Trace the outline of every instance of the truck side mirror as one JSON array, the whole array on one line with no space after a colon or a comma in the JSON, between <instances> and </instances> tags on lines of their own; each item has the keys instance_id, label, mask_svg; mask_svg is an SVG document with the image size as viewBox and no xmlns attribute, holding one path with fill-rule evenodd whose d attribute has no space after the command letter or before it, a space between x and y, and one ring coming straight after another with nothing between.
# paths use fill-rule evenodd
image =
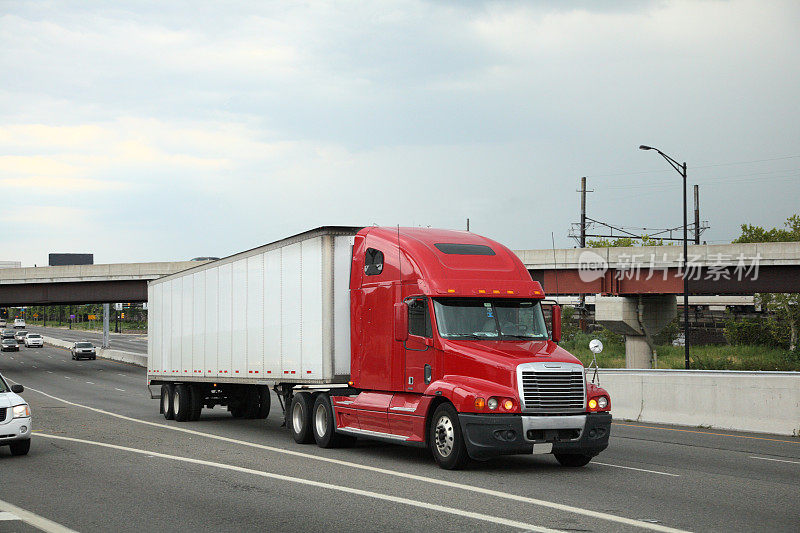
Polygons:
<instances>
[{"instance_id":1,"label":"truck side mirror","mask_svg":"<svg viewBox=\"0 0 800 533\"><path fill-rule=\"evenodd\" d=\"M404 302L394 303L394 319L395 339L398 341L406 341L408 337L408 310L407 306Z\"/></svg>"},{"instance_id":2,"label":"truck side mirror","mask_svg":"<svg viewBox=\"0 0 800 533\"><path fill-rule=\"evenodd\" d=\"M19 394L25 391L23 386L18 384L15 384L11 386L11 391L14 393Z\"/></svg>"},{"instance_id":3,"label":"truck side mirror","mask_svg":"<svg viewBox=\"0 0 800 533\"><path fill-rule=\"evenodd\" d=\"M552 313L552 341L558 343L561 339L561 309L560 305L553 305L551 313Z\"/></svg>"}]
</instances>

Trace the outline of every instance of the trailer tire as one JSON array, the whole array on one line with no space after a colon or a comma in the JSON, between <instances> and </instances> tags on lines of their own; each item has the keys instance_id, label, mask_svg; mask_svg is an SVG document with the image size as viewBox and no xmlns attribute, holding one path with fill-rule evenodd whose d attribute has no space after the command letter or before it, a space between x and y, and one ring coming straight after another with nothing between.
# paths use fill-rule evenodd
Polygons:
<instances>
[{"instance_id":1,"label":"trailer tire","mask_svg":"<svg viewBox=\"0 0 800 533\"><path fill-rule=\"evenodd\" d=\"M594 456L583 454L573 454L555 453L554 455L557 460L562 466L569 467L581 467L587 465L591 460Z\"/></svg>"},{"instance_id":2,"label":"trailer tire","mask_svg":"<svg viewBox=\"0 0 800 533\"><path fill-rule=\"evenodd\" d=\"M431 420L428 442L432 454L435 460L441 468L449 470L459 469L466 465L469 459L463 435L455 408L449 403L442 403L436 409Z\"/></svg>"},{"instance_id":3,"label":"trailer tire","mask_svg":"<svg viewBox=\"0 0 800 533\"><path fill-rule=\"evenodd\" d=\"M299 444L307 444L313 442L312 419L311 413L312 411L312 398L310 394L304 393L299 393L294 395L292 401L288 419L290 432L294 440Z\"/></svg>"},{"instance_id":4,"label":"trailer tire","mask_svg":"<svg viewBox=\"0 0 800 533\"><path fill-rule=\"evenodd\" d=\"M265 386L258 386L258 405L259 405L257 418L262 419L266 419L269 414L271 406L271 399L269 387Z\"/></svg>"},{"instance_id":5,"label":"trailer tire","mask_svg":"<svg viewBox=\"0 0 800 533\"><path fill-rule=\"evenodd\" d=\"M190 417L190 397L189 386L185 384L178 384L174 386L172 406L174 415L174 419L179 422L188 421Z\"/></svg>"},{"instance_id":6,"label":"trailer tire","mask_svg":"<svg viewBox=\"0 0 800 533\"><path fill-rule=\"evenodd\" d=\"M200 385L196 384L191 384L189 387L189 397L190 401L188 421L196 421L200 419L203 406L203 391Z\"/></svg>"},{"instance_id":7,"label":"trailer tire","mask_svg":"<svg viewBox=\"0 0 800 533\"><path fill-rule=\"evenodd\" d=\"M174 414L172 406L173 402L172 396L173 396L173 384L163 384L161 387L161 411L164 416L166 420L174 420Z\"/></svg>"},{"instance_id":8,"label":"trailer tire","mask_svg":"<svg viewBox=\"0 0 800 533\"><path fill-rule=\"evenodd\" d=\"M314 439L319 447L324 448L335 448L350 445L355 441L354 437L336 432L336 422L329 395L322 393L317 396L314 405L312 413L312 428Z\"/></svg>"}]
</instances>

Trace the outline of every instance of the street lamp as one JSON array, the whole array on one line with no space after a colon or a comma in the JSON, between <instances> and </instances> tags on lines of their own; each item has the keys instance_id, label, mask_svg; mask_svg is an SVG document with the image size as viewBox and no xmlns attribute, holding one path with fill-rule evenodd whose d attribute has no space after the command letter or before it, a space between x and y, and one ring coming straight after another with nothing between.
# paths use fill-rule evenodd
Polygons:
<instances>
[{"instance_id":1,"label":"street lamp","mask_svg":"<svg viewBox=\"0 0 800 533\"><path fill-rule=\"evenodd\" d=\"M639 149L644 150L654 150L664 158L683 178L683 283L684 301L683 305L684 311L684 334L685 356L685 369L690 369L689 346L688 279L687 262L688 258L687 219L687 167L686 163L680 163L660 150L656 148L640 144Z\"/></svg>"}]
</instances>

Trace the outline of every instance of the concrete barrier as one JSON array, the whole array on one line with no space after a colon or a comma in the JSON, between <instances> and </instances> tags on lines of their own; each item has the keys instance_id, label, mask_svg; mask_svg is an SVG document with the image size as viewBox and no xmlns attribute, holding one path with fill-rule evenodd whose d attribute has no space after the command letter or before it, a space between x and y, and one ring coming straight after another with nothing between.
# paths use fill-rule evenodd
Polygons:
<instances>
[{"instance_id":1,"label":"concrete barrier","mask_svg":"<svg viewBox=\"0 0 800 533\"><path fill-rule=\"evenodd\" d=\"M133 364L143 367L147 367L147 354L136 353L111 349L98 348L96 348L97 357ZM74 343L73 341L67 341L46 336L43 337L44 342L50 345L70 349Z\"/></svg>"},{"instance_id":2,"label":"concrete barrier","mask_svg":"<svg viewBox=\"0 0 800 533\"><path fill-rule=\"evenodd\" d=\"M615 418L644 422L697 426L734 430L800 436L800 372L770 372L681 370L601 369L599 373L600 383L611 395L612 414Z\"/></svg>"}]
</instances>

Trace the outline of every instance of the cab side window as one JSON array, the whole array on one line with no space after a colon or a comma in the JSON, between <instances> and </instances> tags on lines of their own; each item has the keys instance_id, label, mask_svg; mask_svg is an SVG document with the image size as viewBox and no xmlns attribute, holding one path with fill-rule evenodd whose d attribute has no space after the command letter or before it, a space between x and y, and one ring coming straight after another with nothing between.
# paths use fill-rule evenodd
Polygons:
<instances>
[{"instance_id":1,"label":"cab side window","mask_svg":"<svg viewBox=\"0 0 800 533\"><path fill-rule=\"evenodd\" d=\"M384 256L381 251L371 248L367 248L365 256L365 268L364 266L365 275L369 276L374 275L378 275L382 273L384 260Z\"/></svg>"},{"instance_id":2,"label":"cab side window","mask_svg":"<svg viewBox=\"0 0 800 533\"><path fill-rule=\"evenodd\" d=\"M432 330L430 316L426 298L415 298L408 301L408 322L409 334L424 337L432 337Z\"/></svg>"}]
</instances>

